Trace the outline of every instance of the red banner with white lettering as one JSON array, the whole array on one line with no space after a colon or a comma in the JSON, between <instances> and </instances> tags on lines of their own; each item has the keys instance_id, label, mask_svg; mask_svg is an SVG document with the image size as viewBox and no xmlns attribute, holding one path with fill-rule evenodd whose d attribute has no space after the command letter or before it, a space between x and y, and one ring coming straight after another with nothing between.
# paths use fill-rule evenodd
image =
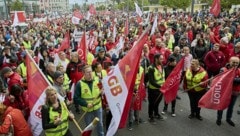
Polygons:
<instances>
[{"instance_id":1,"label":"red banner with white lettering","mask_svg":"<svg viewBox=\"0 0 240 136\"><path fill-rule=\"evenodd\" d=\"M198 104L199 107L211 109L218 110L223 110L227 108L230 102L231 97L232 93L233 80L235 75L235 69L230 69L232 70L228 70L218 75L213 79L209 90L200 100Z\"/></svg>"},{"instance_id":2,"label":"red banner with white lettering","mask_svg":"<svg viewBox=\"0 0 240 136\"><path fill-rule=\"evenodd\" d=\"M113 116L110 125L108 129L107 136L111 136L115 134L118 128L122 128L125 126L128 116L129 111L131 104L134 86L139 66L139 63L142 52L143 46L146 41L148 37L148 32L150 28L146 28L148 29L142 34L137 42L137 45L132 48L128 53L127 55L123 57L116 66L115 66L109 71L107 76L102 80L103 84L103 86L107 101L108 101L109 107Z\"/></svg>"},{"instance_id":3,"label":"red banner with white lettering","mask_svg":"<svg viewBox=\"0 0 240 136\"><path fill-rule=\"evenodd\" d=\"M175 99L176 99L178 88L179 90L180 80L181 82L182 71L184 64L184 58L182 58L178 63L170 74L167 78L165 82L160 89L161 92L163 93L164 97L166 103L168 103L174 100Z\"/></svg>"},{"instance_id":4,"label":"red banner with white lettering","mask_svg":"<svg viewBox=\"0 0 240 136\"><path fill-rule=\"evenodd\" d=\"M87 62L87 50L86 39L86 35L85 30L83 34L83 35L80 42L79 42L77 51L79 55L79 56L83 62L84 61L86 64Z\"/></svg>"},{"instance_id":5,"label":"red banner with white lettering","mask_svg":"<svg viewBox=\"0 0 240 136\"><path fill-rule=\"evenodd\" d=\"M220 0L214 0L211 7L210 12L212 14L216 17L220 14L221 9Z\"/></svg>"}]
</instances>

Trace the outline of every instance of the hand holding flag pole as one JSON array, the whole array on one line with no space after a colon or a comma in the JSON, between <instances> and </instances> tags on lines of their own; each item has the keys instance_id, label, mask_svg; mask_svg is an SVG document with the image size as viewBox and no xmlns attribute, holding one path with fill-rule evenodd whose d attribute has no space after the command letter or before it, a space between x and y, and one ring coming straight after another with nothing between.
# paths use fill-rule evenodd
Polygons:
<instances>
[{"instance_id":1,"label":"hand holding flag pole","mask_svg":"<svg viewBox=\"0 0 240 136\"><path fill-rule=\"evenodd\" d=\"M79 119L78 122L80 122L86 114L88 111L89 110L85 111ZM93 101L93 102L97 100L97 98L98 98L102 95L100 94L99 96L94 98ZM89 109L89 108L88 107L88 109Z\"/></svg>"},{"instance_id":2,"label":"hand holding flag pole","mask_svg":"<svg viewBox=\"0 0 240 136\"><path fill-rule=\"evenodd\" d=\"M51 84L43 73L37 65L33 59L27 49L26 52L29 57L29 58L33 63L39 71L49 86L53 86ZM77 127L82 134L82 130L79 125L76 121L77 120L73 119L74 123ZM65 104L64 102L64 105L63 103L64 109L65 107L69 114L70 112L67 108Z\"/></svg>"}]
</instances>

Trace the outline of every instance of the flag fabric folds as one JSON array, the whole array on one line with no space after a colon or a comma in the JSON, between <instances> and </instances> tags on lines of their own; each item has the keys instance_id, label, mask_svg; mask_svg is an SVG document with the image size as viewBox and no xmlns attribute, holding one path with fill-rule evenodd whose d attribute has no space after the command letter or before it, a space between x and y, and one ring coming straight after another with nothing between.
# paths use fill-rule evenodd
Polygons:
<instances>
[{"instance_id":1,"label":"flag fabric folds","mask_svg":"<svg viewBox=\"0 0 240 136\"><path fill-rule=\"evenodd\" d=\"M168 103L175 99L176 99L178 88L179 90L180 80L181 82L182 71L184 64L184 58L182 58L178 63L170 74L167 78L165 82L160 89L161 92L163 93L164 97L166 103Z\"/></svg>"},{"instance_id":2,"label":"flag fabric folds","mask_svg":"<svg viewBox=\"0 0 240 136\"><path fill-rule=\"evenodd\" d=\"M204 108L212 109L217 110L223 110L227 108L230 102L232 93L233 80L235 75L235 69L230 69L218 75L213 79L209 90L199 101L198 106Z\"/></svg>"},{"instance_id":3,"label":"flag fabric folds","mask_svg":"<svg viewBox=\"0 0 240 136\"><path fill-rule=\"evenodd\" d=\"M47 80L45 80L44 76L34 61L29 54L30 53L27 53L26 58L27 76L28 89L29 99L30 115L29 120L28 120L32 131L34 136L39 136L43 129L42 130L41 119L41 104L42 106L45 102L45 95L44 90L48 87L50 83L49 84ZM37 82L37 86L36 84Z\"/></svg>"},{"instance_id":4,"label":"flag fabric folds","mask_svg":"<svg viewBox=\"0 0 240 136\"><path fill-rule=\"evenodd\" d=\"M108 52L111 57L114 53L118 59L119 55L119 54L121 50L124 46L124 38L122 37L121 36L117 44L117 45L108 51Z\"/></svg>"},{"instance_id":5,"label":"flag fabric folds","mask_svg":"<svg viewBox=\"0 0 240 136\"><path fill-rule=\"evenodd\" d=\"M213 0L213 1L212 5L210 9L210 13L214 15L216 18L220 13L221 9L220 0Z\"/></svg>"},{"instance_id":6,"label":"flag fabric folds","mask_svg":"<svg viewBox=\"0 0 240 136\"><path fill-rule=\"evenodd\" d=\"M139 86L138 91L135 96L135 98L133 104L133 110L141 110L142 108L142 102L145 98L146 97L146 93L144 81L144 73L142 73L142 74Z\"/></svg>"},{"instance_id":7,"label":"flag fabric folds","mask_svg":"<svg viewBox=\"0 0 240 136\"><path fill-rule=\"evenodd\" d=\"M57 51L57 52L64 51L66 49L70 48L70 34L68 30L65 34L63 41L61 42L61 46L60 47Z\"/></svg>"},{"instance_id":8,"label":"flag fabric folds","mask_svg":"<svg viewBox=\"0 0 240 136\"><path fill-rule=\"evenodd\" d=\"M76 10L78 11L74 11L73 15L71 20L73 24L79 24L79 22L82 18L83 20L83 15L79 12L81 11Z\"/></svg>"},{"instance_id":9,"label":"flag fabric folds","mask_svg":"<svg viewBox=\"0 0 240 136\"><path fill-rule=\"evenodd\" d=\"M134 2L136 10L136 13L141 17L143 14L140 8L136 2Z\"/></svg>"},{"instance_id":10,"label":"flag fabric folds","mask_svg":"<svg viewBox=\"0 0 240 136\"><path fill-rule=\"evenodd\" d=\"M94 120L83 130L82 135L83 136L91 136L91 134L93 130L96 126L99 121L99 119L98 118L94 118Z\"/></svg>"},{"instance_id":11,"label":"flag fabric folds","mask_svg":"<svg viewBox=\"0 0 240 136\"><path fill-rule=\"evenodd\" d=\"M95 15L96 15L96 10L93 4L92 3L89 7L89 13Z\"/></svg>"},{"instance_id":12,"label":"flag fabric folds","mask_svg":"<svg viewBox=\"0 0 240 136\"><path fill-rule=\"evenodd\" d=\"M107 76L102 80L103 84L103 86L107 101L108 101L109 107L112 113L113 117L111 121L110 125L108 129L107 136L111 136L115 134L119 126L119 128L124 127L128 116L129 109L130 109L133 92L133 89L136 77L138 70L140 58L144 44L147 39L147 32L149 31L149 27L141 36L137 42L137 46L134 46L125 57L119 61L120 62L109 71Z\"/></svg>"},{"instance_id":13,"label":"flag fabric folds","mask_svg":"<svg viewBox=\"0 0 240 136\"><path fill-rule=\"evenodd\" d=\"M87 61L87 50L86 39L86 35L85 30L83 34L83 35L80 42L79 42L77 51L79 55L79 56L81 59L82 60L86 63Z\"/></svg>"},{"instance_id":14,"label":"flag fabric folds","mask_svg":"<svg viewBox=\"0 0 240 136\"><path fill-rule=\"evenodd\" d=\"M157 22L158 16L155 16L154 22L152 27L150 35L153 35L154 34L157 27Z\"/></svg>"}]
</instances>

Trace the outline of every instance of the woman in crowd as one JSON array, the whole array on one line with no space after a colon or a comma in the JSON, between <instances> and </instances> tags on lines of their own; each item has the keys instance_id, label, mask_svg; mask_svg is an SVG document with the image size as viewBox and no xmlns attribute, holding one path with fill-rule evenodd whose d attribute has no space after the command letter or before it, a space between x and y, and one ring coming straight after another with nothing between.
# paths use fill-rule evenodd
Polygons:
<instances>
[{"instance_id":1,"label":"woman in crowd","mask_svg":"<svg viewBox=\"0 0 240 136\"><path fill-rule=\"evenodd\" d=\"M41 114L42 112L42 126L45 131L45 135L48 136L56 135L57 136L72 136L72 134L69 129L68 119L72 119L70 120L74 119L74 116L71 112L70 114L64 102L60 102L60 101L58 98L56 89L52 87L48 87L45 92L46 96L46 103L42 107Z\"/></svg>"}]
</instances>

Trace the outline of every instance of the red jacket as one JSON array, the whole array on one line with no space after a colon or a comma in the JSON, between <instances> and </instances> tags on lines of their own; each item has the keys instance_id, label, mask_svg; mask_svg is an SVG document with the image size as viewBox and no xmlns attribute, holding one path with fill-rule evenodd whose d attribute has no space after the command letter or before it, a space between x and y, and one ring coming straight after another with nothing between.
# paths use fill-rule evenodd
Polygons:
<instances>
[{"instance_id":1,"label":"red jacket","mask_svg":"<svg viewBox=\"0 0 240 136\"><path fill-rule=\"evenodd\" d=\"M22 78L18 73L14 72L13 74L8 77L8 83L7 81L8 85L8 90L10 91L12 86L15 84L17 84L21 86L23 85L23 81Z\"/></svg>"},{"instance_id":2,"label":"red jacket","mask_svg":"<svg viewBox=\"0 0 240 136\"><path fill-rule=\"evenodd\" d=\"M240 92L240 84L238 83L240 79L240 68L237 68L235 72L235 76L233 82L233 89L232 87L233 93L234 95L238 95ZM229 68L225 67L221 70L223 70L223 72L229 70L227 69Z\"/></svg>"},{"instance_id":3,"label":"red jacket","mask_svg":"<svg viewBox=\"0 0 240 136\"><path fill-rule=\"evenodd\" d=\"M204 62L206 66L206 70L212 72L216 73L219 72L222 67L225 66L226 62L226 59L224 54L220 51L209 51L206 55L204 59Z\"/></svg>"},{"instance_id":4,"label":"red jacket","mask_svg":"<svg viewBox=\"0 0 240 136\"><path fill-rule=\"evenodd\" d=\"M167 63L168 58L171 53L171 51L169 49L165 48L154 47L150 50L149 54L149 58L151 63L155 62L154 61L154 55L158 53L162 54L164 58L163 65L166 65Z\"/></svg>"},{"instance_id":5,"label":"red jacket","mask_svg":"<svg viewBox=\"0 0 240 136\"><path fill-rule=\"evenodd\" d=\"M4 105L13 107L14 108L21 110L24 114L25 119L27 120L30 114L30 111L28 101L27 91L28 90L24 91L24 93L18 96L14 96L19 98L15 98L15 99L12 103L9 98L10 97L5 97L5 100L3 102Z\"/></svg>"},{"instance_id":6,"label":"red jacket","mask_svg":"<svg viewBox=\"0 0 240 136\"><path fill-rule=\"evenodd\" d=\"M107 51L108 51L117 45L115 44L117 43L107 42L105 46L106 46Z\"/></svg>"},{"instance_id":7,"label":"red jacket","mask_svg":"<svg viewBox=\"0 0 240 136\"><path fill-rule=\"evenodd\" d=\"M78 63L72 62L69 63L67 67L66 72L68 76L73 83L77 83L83 76L83 72L82 69L85 65L86 64L80 61Z\"/></svg>"},{"instance_id":8,"label":"red jacket","mask_svg":"<svg viewBox=\"0 0 240 136\"><path fill-rule=\"evenodd\" d=\"M0 127L0 134L7 134L9 130L11 124L11 120L10 119L7 115L9 114L10 115L12 119L12 123L14 127L14 136L32 136L32 133L30 127L29 128L28 124L24 118L22 112L20 110L12 108L13 107L8 107L5 112L2 119L3 123Z\"/></svg>"}]
</instances>

